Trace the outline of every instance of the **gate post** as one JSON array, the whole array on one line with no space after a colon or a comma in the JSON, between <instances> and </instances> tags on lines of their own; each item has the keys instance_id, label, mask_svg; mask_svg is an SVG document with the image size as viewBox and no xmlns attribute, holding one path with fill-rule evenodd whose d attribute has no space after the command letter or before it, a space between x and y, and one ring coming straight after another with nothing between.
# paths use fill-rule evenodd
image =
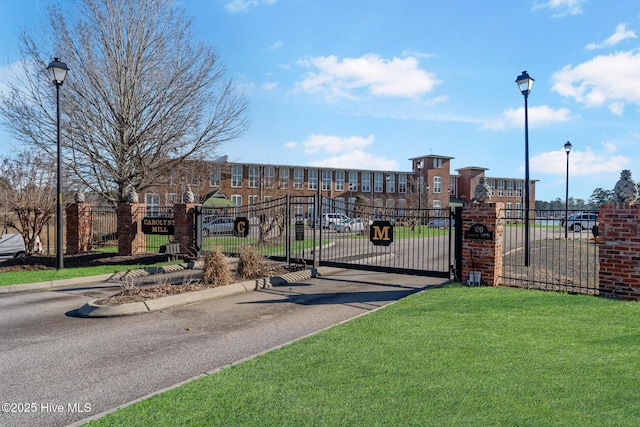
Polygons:
<instances>
[{"instance_id":1,"label":"gate post","mask_svg":"<svg viewBox=\"0 0 640 427\"><path fill-rule=\"evenodd\" d=\"M640 269L637 262L640 257L640 241L638 237L640 233L640 205L618 204L605 204L599 207L598 219L599 249L599 296L627 300L640 300Z\"/></svg>"},{"instance_id":2,"label":"gate post","mask_svg":"<svg viewBox=\"0 0 640 427\"><path fill-rule=\"evenodd\" d=\"M503 208L504 203L488 203L486 204L477 204L463 209L462 216L462 229L463 233L462 240L462 273L461 280L463 284L497 286L501 284L501 276L503 257L503 225L500 219L500 213ZM480 274L480 283L476 282L471 276L472 271Z\"/></svg>"},{"instance_id":3,"label":"gate post","mask_svg":"<svg viewBox=\"0 0 640 427\"><path fill-rule=\"evenodd\" d=\"M146 251L146 243L145 236L142 232L142 222L140 216L139 203L118 202L117 207L117 219L118 241L118 255L131 255Z\"/></svg>"},{"instance_id":4,"label":"gate post","mask_svg":"<svg viewBox=\"0 0 640 427\"><path fill-rule=\"evenodd\" d=\"M174 205L174 242L178 243L180 247L180 254L186 254L191 256L198 257L199 253L199 249L196 240L196 219L197 213L196 209L199 205L192 203L183 203Z\"/></svg>"},{"instance_id":5,"label":"gate post","mask_svg":"<svg viewBox=\"0 0 640 427\"><path fill-rule=\"evenodd\" d=\"M66 250L67 254L75 254L87 252L91 249L91 245L93 238L93 230L92 211L90 206L82 202L77 202L70 205L66 208L66 217L67 221L66 234Z\"/></svg>"}]
</instances>

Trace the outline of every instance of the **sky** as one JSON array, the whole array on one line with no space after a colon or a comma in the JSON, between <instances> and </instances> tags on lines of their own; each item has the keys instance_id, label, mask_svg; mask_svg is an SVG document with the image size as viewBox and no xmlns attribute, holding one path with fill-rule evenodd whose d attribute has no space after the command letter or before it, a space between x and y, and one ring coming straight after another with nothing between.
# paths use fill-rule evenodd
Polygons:
<instances>
[{"instance_id":1,"label":"sky","mask_svg":"<svg viewBox=\"0 0 640 427\"><path fill-rule=\"evenodd\" d=\"M613 189L622 169L631 169L633 179L640 180L640 170L636 166L640 153L640 2L615 0L181 0L176 3L191 19L197 39L217 49L228 75L249 101L250 129L240 138L221 146L217 155L228 155L230 161L361 169L411 171L410 158L428 154L452 157L451 170L473 166L485 168L487 178L525 178L524 98L514 81L525 69L535 80L528 102L530 178L536 181L536 200L565 199L567 158L563 145L569 140L573 146L569 156L569 197L587 200L596 188ZM17 45L19 30L46 25L49 0L0 0L0 76L7 76L20 57ZM0 129L0 155L19 150L6 132ZM73 7L72 0L59 0L61 7Z\"/></svg>"}]
</instances>

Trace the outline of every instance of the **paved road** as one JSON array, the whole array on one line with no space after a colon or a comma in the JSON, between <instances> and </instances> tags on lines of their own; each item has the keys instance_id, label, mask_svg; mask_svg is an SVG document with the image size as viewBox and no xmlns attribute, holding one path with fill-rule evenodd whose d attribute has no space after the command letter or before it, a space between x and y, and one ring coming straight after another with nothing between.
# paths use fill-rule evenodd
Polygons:
<instances>
[{"instance_id":1,"label":"paved road","mask_svg":"<svg viewBox=\"0 0 640 427\"><path fill-rule=\"evenodd\" d=\"M0 403L14 404L8 409L30 413L7 413L5 404L0 413L0 426L51 426L66 425L106 411L203 374L255 355L377 308L431 285L440 284L442 279L346 270L336 274L178 308L136 316L100 319L73 318L67 314L106 290L98 288L78 288L45 292L0 295Z\"/></svg>"}]
</instances>

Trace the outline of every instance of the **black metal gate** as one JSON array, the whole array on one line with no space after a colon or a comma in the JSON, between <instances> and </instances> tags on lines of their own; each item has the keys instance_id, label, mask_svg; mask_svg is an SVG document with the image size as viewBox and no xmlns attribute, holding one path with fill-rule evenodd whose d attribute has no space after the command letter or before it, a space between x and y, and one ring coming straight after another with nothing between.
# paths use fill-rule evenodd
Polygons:
<instances>
[{"instance_id":1,"label":"black metal gate","mask_svg":"<svg viewBox=\"0 0 640 427\"><path fill-rule=\"evenodd\" d=\"M318 225L320 246L319 264L324 265L367 270L391 272L449 278L453 270L454 248L453 234L455 218L449 209L415 209L411 208L375 206L365 203L348 204L342 201L323 197L321 204L321 213Z\"/></svg>"},{"instance_id":2,"label":"black metal gate","mask_svg":"<svg viewBox=\"0 0 640 427\"><path fill-rule=\"evenodd\" d=\"M290 195L256 204L226 208L201 208L202 250L220 249L229 256L237 256L243 246L254 246L258 252L271 259L315 267L328 266L450 278L453 271L454 250L454 215L447 209L410 209L372 206L365 203L347 204L343 201L322 197L318 204L318 197L299 197ZM247 232L239 233L237 228L238 220L248 225Z\"/></svg>"}]
</instances>

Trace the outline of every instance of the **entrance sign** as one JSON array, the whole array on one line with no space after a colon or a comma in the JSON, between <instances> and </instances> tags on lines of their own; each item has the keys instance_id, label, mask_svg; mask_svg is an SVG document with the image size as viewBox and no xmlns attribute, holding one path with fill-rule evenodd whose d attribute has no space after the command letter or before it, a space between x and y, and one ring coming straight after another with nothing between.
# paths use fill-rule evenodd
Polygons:
<instances>
[{"instance_id":1,"label":"entrance sign","mask_svg":"<svg viewBox=\"0 0 640 427\"><path fill-rule=\"evenodd\" d=\"M493 232L489 231L487 227L483 224L478 223L473 225L469 228L470 229L465 231L464 237L467 239L484 240L493 240Z\"/></svg>"},{"instance_id":2,"label":"entrance sign","mask_svg":"<svg viewBox=\"0 0 640 427\"><path fill-rule=\"evenodd\" d=\"M370 227L370 241L376 246L389 246L393 241L393 225L388 221L373 221Z\"/></svg>"},{"instance_id":3,"label":"entrance sign","mask_svg":"<svg viewBox=\"0 0 640 427\"><path fill-rule=\"evenodd\" d=\"M235 221L234 222L234 235L237 237L242 237L246 238L248 236L250 227L249 222L249 220L245 217L236 217Z\"/></svg>"},{"instance_id":4,"label":"entrance sign","mask_svg":"<svg viewBox=\"0 0 640 427\"><path fill-rule=\"evenodd\" d=\"M142 220L142 231L144 234L165 235L174 235L174 217L144 217Z\"/></svg>"}]
</instances>

